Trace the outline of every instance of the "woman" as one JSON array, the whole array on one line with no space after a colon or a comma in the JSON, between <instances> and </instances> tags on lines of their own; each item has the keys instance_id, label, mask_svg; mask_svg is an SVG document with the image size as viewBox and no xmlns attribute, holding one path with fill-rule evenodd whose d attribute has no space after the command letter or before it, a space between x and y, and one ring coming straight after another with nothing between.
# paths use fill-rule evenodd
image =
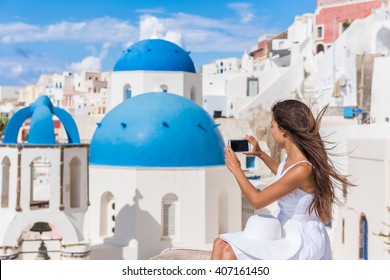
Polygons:
<instances>
[{"instance_id":1,"label":"woman","mask_svg":"<svg viewBox=\"0 0 390 280\"><path fill-rule=\"evenodd\" d=\"M257 141L251 136L245 137L253 146L251 151L245 154L259 157L276 176L274 182L262 191L256 190L246 177L235 154L229 146L225 148L225 164L235 177L244 195L255 209L260 209L278 200L279 211L273 217L255 215L248 220L244 232L223 234L214 241L211 259L330 259L330 242L324 225L332 220L332 204L337 201L334 190L334 183L344 184L348 186L352 185L346 178L337 172L329 158L323 141L319 132L321 119L327 108L322 109L316 120L310 109L302 102L295 100L287 100L275 103L272 108L271 133L278 148L286 150L287 157L280 165L273 159L262 151Z\"/></svg>"}]
</instances>

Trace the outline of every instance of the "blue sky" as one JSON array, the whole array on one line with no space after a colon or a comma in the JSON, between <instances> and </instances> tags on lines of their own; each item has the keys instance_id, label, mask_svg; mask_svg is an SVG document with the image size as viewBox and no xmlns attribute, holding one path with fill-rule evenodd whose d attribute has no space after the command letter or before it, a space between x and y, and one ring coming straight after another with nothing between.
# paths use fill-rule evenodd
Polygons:
<instances>
[{"instance_id":1,"label":"blue sky","mask_svg":"<svg viewBox=\"0 0 390 280\"><path fill-rule=\"evenodd\" d=\"M276 34L284 30L292 23L295 16L305 13L314 13L316 0L253 0L245 1L199 0L195 1L185 0L18 0L0 0L0 85L25 85L35 83L40 74L87 70L111 71L122 50L141 39L150 38L154 30L160 38L176 42L189 51L194 62L198 67L217 58L240 56L256 44L258 37L267 34Z\"/></svg>"}]
</instances>

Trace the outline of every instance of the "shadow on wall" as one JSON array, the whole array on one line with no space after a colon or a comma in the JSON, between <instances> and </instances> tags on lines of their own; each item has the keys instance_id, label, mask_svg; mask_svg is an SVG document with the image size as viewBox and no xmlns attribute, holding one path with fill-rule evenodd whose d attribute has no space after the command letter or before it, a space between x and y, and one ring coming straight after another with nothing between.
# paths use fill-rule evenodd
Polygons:
<instances>
[{"instance_id":1,"label":"shadow on wall","mask_svg":"<svg viewBox=\"0 0 390 280\"><path fill-rule=\"evenodd\" d=\"M134 204L132 205L127 204L121 209L116 217L115 224L115 233L113 237L107 238L105 239L104 243L119 244L123 246L129 246L137 249L137 259L148 259L160 253L165 249L172 247L172 242L169 240L161 240L161 226L148 211L142 210L139 206L139 200L144 199L140 191L137 189L133 198ZM118 259L123 259L123 256L118 255ZM121 250L118 250L118 254L122 254Z\"/></svg>"}]
</instances>

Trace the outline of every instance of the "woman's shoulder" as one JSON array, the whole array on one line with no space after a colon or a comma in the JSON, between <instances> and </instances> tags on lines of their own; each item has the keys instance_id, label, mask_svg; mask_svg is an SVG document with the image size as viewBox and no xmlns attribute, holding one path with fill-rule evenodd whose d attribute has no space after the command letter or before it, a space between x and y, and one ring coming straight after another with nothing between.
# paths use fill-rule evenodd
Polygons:
<instances>
[{"instance_id":1,"label":"woman's shoulder","mask_svg":"<svg viewBox=\"0 0 390 280\"><path fill-rule=\"evenodd\" d=\"M293 170L296 172L304 172L302 173L310 172L308 173L312 172L313 168L312 164L307 160L305 159L301 160L299 160L290 163L286 161L285 163L285 167L282 173L282 174L286 174L287 173L291 170Z\"/></svg>"},{"instance_id":2,"label":"woman's shoulder","mask_svg":"<svg viewBox=\"0 0 390 280\"><path fill-rule=\"evenodd\" d=\"M313 172L313 167L310 162L306 160L302 160L294 163L290 165L283 171L283 175L287 178L294 179L294 181L302 182L312 178Z\"/></svg>"}]
</instances>

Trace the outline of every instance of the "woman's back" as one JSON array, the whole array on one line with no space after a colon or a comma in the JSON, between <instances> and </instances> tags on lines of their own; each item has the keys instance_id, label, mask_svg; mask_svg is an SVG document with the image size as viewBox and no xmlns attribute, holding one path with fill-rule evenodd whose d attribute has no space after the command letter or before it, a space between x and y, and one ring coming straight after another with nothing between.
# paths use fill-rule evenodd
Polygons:
<instances>
[{"instance_id":1,"label":"woman's back","mask_svg":"<svg viewBox=\"0 0 390 280\"><path fill-rule=\"evenodd\" d=\"M309 214L308 208L315 196L314 194L307 193L299 188L296 189L278 200L278 211L274 214L281 222L283 224L289 220L293 220L301 234L302 242L301 250L297 252L297 254L291 259L330 259L330 241L325 227L319 219L314 213ZM300 161L290 166L284 170L285 160L279 166L278 171L275 177L275 182L283 176L293 167L299 164L306 163L311 164L307 161Z\"/></svg>"},{"instance_id":2,"label":"woman's back","mask_svg":"<svg viewBox=\"0 0 390 280\"><path fill-rule=\"evenodd\" d=\"M295 218L300 220L303 219L319 219L314 215L309 215L307 210L315 195L308 193L298 188L278 200L279 210L277 214L279 218L283 221L285 219L293 219ZM307 161L305 160L297 162L284 169L286 158L279 166L274 182L278 180L290 170L290 169L299 164L306 163L312 165Z\"/></svg>"}]
</instances>

